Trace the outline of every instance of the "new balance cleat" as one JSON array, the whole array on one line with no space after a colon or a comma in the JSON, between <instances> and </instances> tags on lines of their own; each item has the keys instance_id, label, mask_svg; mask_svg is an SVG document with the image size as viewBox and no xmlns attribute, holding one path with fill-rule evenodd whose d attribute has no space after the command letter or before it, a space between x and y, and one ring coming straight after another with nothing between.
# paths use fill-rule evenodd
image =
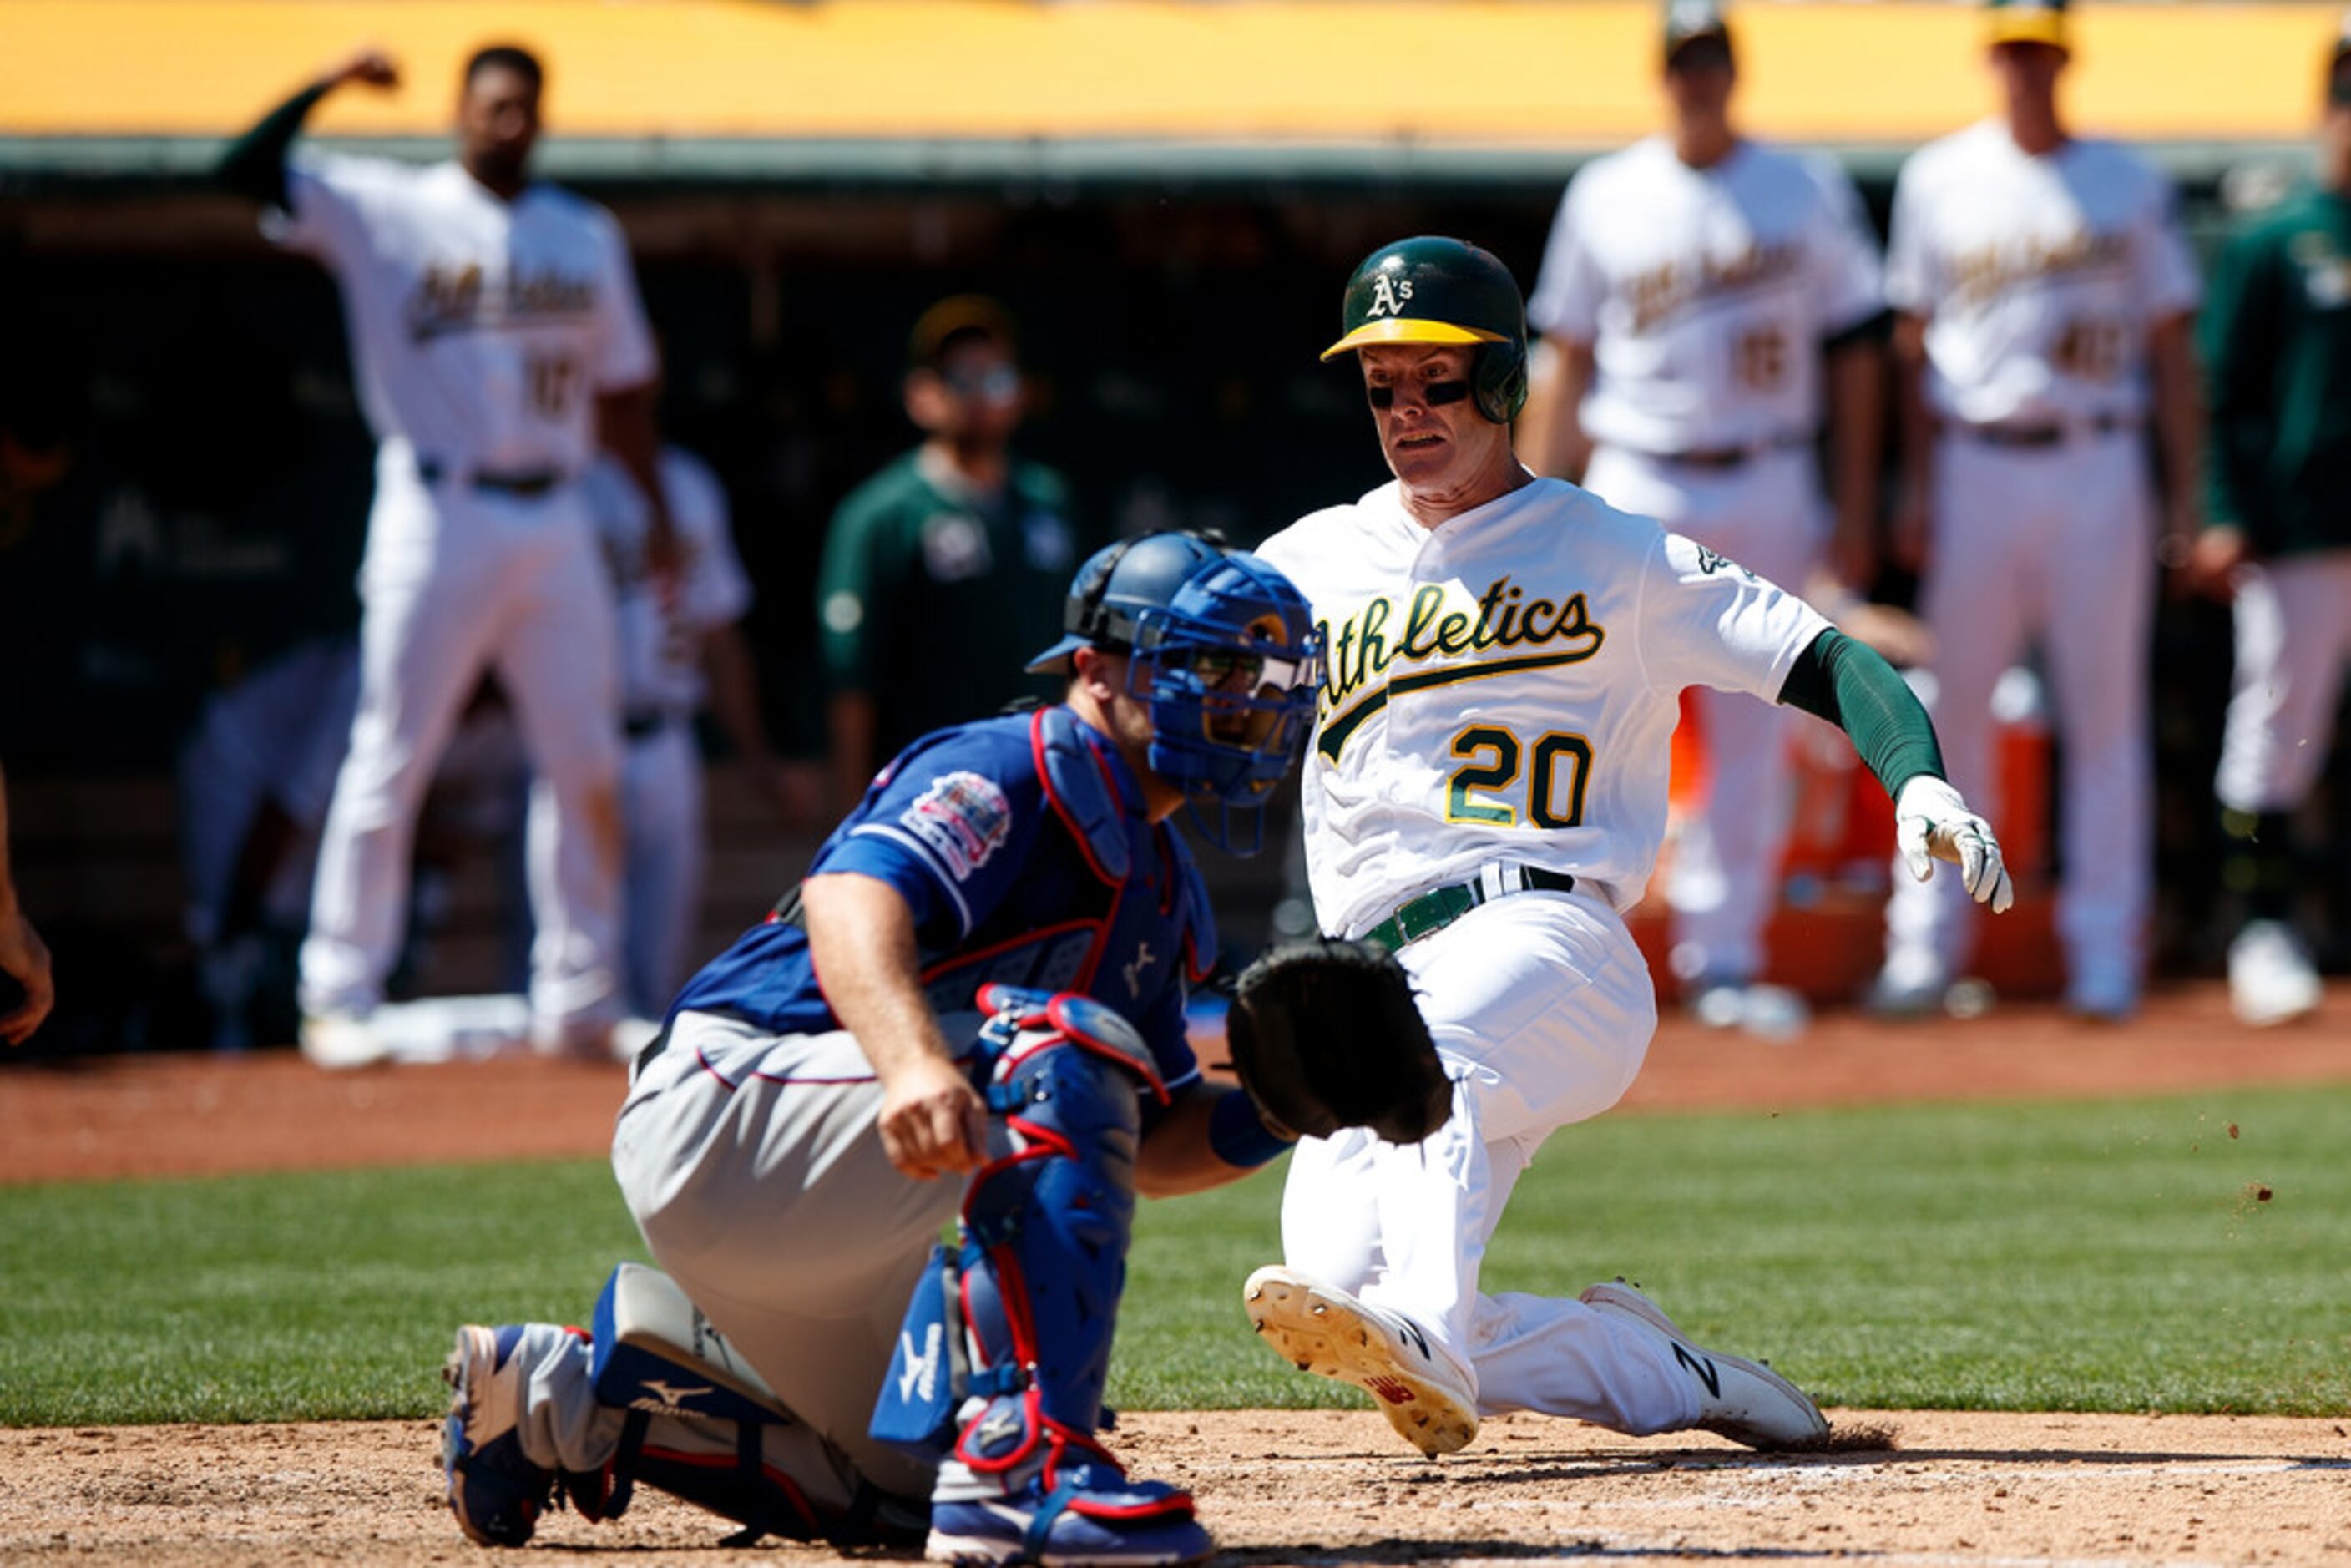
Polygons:
<instances>
[{"instance_id":1,"label":"new balance cleat","mask_svg":"<svg viewBox=\"0 0 2351 1568\"><path fill-rule=\"evenodd\" d=\"M443 1461L451 1511L467 1538L485 1546L523 1547L531 1538L538 1517L554 1495L559 1476L530 1462L522 1451L518 1429L522 1396L522 1367L512 1355L524 1329L519 1325L491 1328L471 1325L460 1328L441 1375L454 1390L444 1430Z\"/></svg>"},{"instance_id":2,"label":"new balance cleat","mask_svg":"<svg viewBox=\"0 0 2351 1568\"><path fill-rule=\"evenodd\" d=\"M1430 1458L1460 1450L1475 1438L1479 1426L1475 1394L1460 1373L1431 1348L1423 1331L1407 1318L1366 1304L1341 1289L1320 1284L1287 1268L1270 1266L1253 1272L1245 1287L1245 1307L1257 1331L1277 1353L1309 1373L1353 1383L1369 1392L1397 1433Z\"/></svg>"},{"instance_id":3,"label":"new balance cleat","mask_svg":"<svg viewBox=\"0 0 2351 1568\"><path fill-rule=\"evenodd\" d=\"M1010 1493L992 1498L933 1502L925 1557L932 1562L976 1564L1030 1563L1049 1568L1144 1568L1196 1563L1214 1553L1215 1539L1196 1521L1190 1494L1165 1483L1129 1480L1108 1462L1086 1461L1048 1469Z\"/></svg>"},{"instance_id":4,"label":"new balance cleat","mask_svg":"<svg viewBox=\"0 0 2351 1568\"><path fill-rule=\"evenodd\" d=\"M1587 1288L1578 1298L1587 1306L1643 1327L1668 1342L1676 1362L1697 1381L1702 1406L1697 1427L1761 1451L1816 1448L1828 1437L1829 1425L1809 1396L1766 1364L1699 1348L1647 1297L1621 1280Z\"/></svg>"}]
</instances>

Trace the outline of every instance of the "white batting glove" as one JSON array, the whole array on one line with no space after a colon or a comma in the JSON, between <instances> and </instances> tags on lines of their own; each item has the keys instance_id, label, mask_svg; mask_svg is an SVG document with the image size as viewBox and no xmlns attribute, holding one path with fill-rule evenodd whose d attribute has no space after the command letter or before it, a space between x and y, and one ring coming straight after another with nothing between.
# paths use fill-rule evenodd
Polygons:
<instances>
[{"instance_id":1,"label":"white batting glove","mask_svg":"<svg viewBox=\"0 0 2351 1568\"><path fill-rule=\"evenodd\" d=\"M1946 781L1921 774L1905 783L1896 800L1897 851L1913 875L1922 882L1929 879L1936 858L1957 865L1969 895L1996 914L2008 910L2013 900L2012 882L2003 863L2001 851L1988 823L1970 810L1958 791Z\"/></svg>"}]
</instances>

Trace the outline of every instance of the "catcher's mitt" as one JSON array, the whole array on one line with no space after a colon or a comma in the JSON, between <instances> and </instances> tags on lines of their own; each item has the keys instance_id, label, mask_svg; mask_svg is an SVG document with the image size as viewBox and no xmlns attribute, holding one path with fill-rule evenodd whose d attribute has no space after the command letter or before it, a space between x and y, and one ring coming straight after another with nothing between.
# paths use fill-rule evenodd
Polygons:
<instances>
[{"instance_id":1,"label":"catcher's mitt","mask_svg":"<svg viewBox=\"0 0 2351 1568\"><path fill-rule=\"evenodd\" d=\"M1325 1136L1347 1125L1369 1127L1392 1143L1417 1144L1449 1116L1451 1092L1405 970L1390 951L1374 943L1325 937L1288 944L1269 950L1240 975L1228 1021L1228 1038L1238 1075L1268 1125L1299 1135Z\"/></svg>"}]
</instances>

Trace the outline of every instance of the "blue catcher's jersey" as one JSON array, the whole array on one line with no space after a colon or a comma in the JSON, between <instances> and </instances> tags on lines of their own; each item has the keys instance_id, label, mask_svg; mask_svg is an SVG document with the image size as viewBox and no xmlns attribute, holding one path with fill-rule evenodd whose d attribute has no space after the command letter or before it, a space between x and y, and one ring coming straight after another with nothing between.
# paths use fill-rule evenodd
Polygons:
<instances>
[{"instance_id":1,"label":"blue catcher's jersey","mask_svg":"<svg viewBox=\"0 0 2351 1568\"><path fill-rule=\"evenodd\" d=\"M1117 1010L1144 1035L1170 1089L1198 1074L1184 1026L1187 987L1204 977L1217 950L1203 887L1182 841L1171 829L1146 821L1138 782L1109 740L1061 706L952 728L925 737L893 760L817 852L810 873L858 873L890 883L913 909L924 983L935 1012L975 1011L977 987L990 981L1050 991L1081 991ZM672 1008L726 1014L778 1034L818 1033L841 1028L820 988L793 899L688 980Z\"/></svg>"}]
</instances>

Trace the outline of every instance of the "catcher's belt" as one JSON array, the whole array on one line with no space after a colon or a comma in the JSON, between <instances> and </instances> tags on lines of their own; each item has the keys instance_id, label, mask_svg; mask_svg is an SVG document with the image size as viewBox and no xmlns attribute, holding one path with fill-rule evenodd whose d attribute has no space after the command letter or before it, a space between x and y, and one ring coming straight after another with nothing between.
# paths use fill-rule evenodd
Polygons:
<instances>
[{"instance_id":1,"label":"catcher's belt","mask_svg":"<svg viewBox=\"0 0 2351 1568\"><path fill-rule=\"evenodd\" d=\"M1445 928L1489 899L1522 891L1572 892L1578 883L1574 875L1513 862L1506 862L1483 868L1471 881L1441 886L1403 903L1391 916L1364 934L1364 938L1393 950Z\"/></svg>"}]
</instances>

